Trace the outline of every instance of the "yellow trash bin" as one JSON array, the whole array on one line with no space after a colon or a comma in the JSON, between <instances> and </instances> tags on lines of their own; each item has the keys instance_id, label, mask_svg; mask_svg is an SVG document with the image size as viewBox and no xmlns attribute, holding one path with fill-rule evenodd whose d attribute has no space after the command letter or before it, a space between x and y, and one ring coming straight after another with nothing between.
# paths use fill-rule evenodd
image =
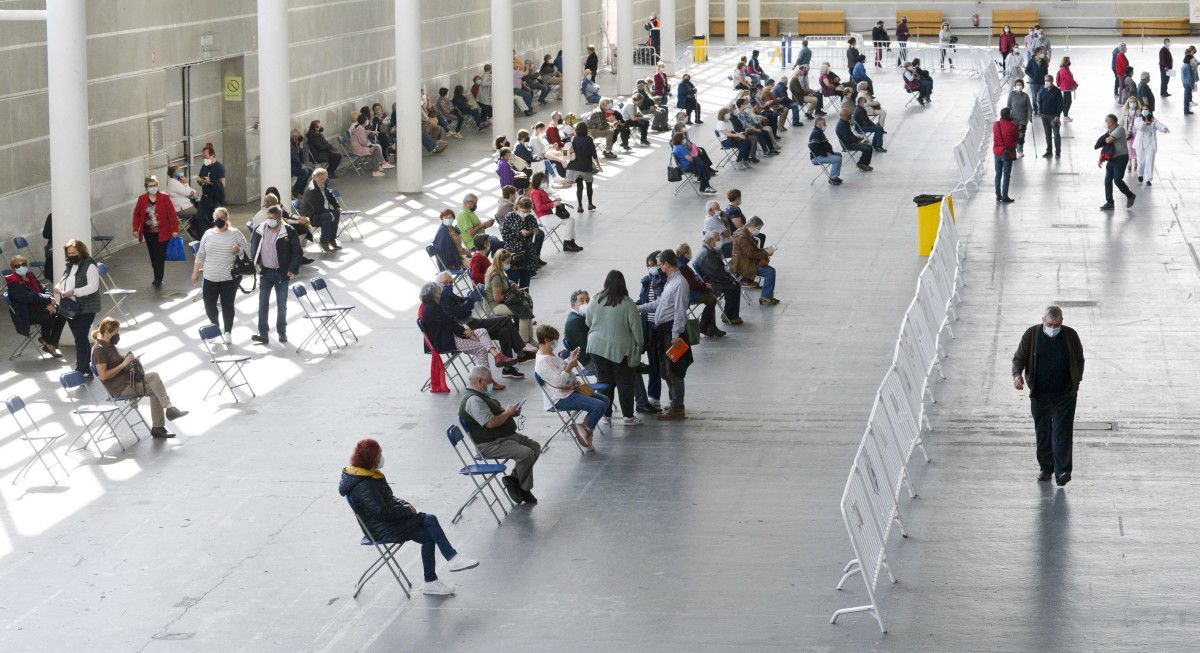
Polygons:
<instances>
[{"instance_id":1,"label":"yellow trash bin","mask_svg":"<svg viewBox=\"0 0 1200 653\"><path fill-rule=\"evenodd\" d=\"M702 63L706 61L707 38L702 35L695 35L693 38L693 57L694 63Z\"/></svg>"},{"instance_id":2,"label":"yellow trash bin","mask_svg":"<svg viewBox=\"0 0 1200 653\"><path fill-rule=\"evenodd\" d=\"M931 252L938 233L942 195L932 195L926 194L914 197L913 201L917 206L918 232L919 256L929 256Z\"/></svg>"}]
</instances>

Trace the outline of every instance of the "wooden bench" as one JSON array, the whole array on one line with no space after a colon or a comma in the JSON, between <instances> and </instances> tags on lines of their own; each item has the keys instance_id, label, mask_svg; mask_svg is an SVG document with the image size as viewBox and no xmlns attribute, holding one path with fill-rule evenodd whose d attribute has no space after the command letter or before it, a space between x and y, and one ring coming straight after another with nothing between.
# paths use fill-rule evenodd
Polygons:
<instances>
[{"instance_id":1,"label":"wooden bench","mask_svg":"<svg viewBox=\"0 0 1200 653\"><path fill-rule=\"evenodd\" d=\"M760 22L760 33L762 37L775 37L779 35L779 27L778 20L774 19L762 19ZM724 36L724 19L710 19L709 36ZM749 36L749 19L739 19L737 22L737 36Z\"/></svg>"},{"instance_id":2,"label":"wooden bench","mask_svg":"<svg viewBox=\"0 0 1200 653\"><path fill-rule=\"evenodd\" d=\"M1120 19L1121 34L1139 36L1143 34L1153 36L1188 35L1190 31L1189 17L1182 18L1162 18Z\"/></svg>"},{"instance_id":3,"label":"wooden bench","mask_svg":"<svg viewBox=\"0 0 1200 653\"><path fill-rule=\"evenodd\" d=\"M992 32L994 36L1002 33L1004 25L1009 25L1013 34L1017 36L1018 41L1027 33L1029 28L1039 24L1039 11L1032 9L1021 9L1017 10L992 10Z\"/></svg>"},{"instance_id":4,"label":"wooden bench","mask_svg":"<svg viewBox=\"0 0 1200 653\"><path fill-rule=\"evenodd\" d=\"M936 39L944 20L942 10L912 10L903 12L896 11L896 24L898 25L902 17L907 16L908 24L912 38Z\"/></svg>"},{"instance_id":5,"label":"wooden bench","mask_svg":"<svg viewBox=\"0 0 1200 653\"><path fill-rule=\"evenodd\" d=\"M845 19L845 12L838 10L801 10L797 12L798 34L802 35L842 35L846 34Z\"/></svg>"}]
</instances>

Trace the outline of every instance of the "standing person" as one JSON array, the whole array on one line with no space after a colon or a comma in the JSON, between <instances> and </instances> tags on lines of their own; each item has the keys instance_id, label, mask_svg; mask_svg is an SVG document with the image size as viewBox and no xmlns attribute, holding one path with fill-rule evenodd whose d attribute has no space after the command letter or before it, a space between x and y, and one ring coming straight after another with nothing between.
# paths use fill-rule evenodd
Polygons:
<instances>
[{"instance_id":1,"label":"standing person","mask_svg":"<svg viewBox=\"0 0 1200 653\"><path fill-rule=\"evenodd\" d=\"M216 208L225 204L226 173L223 165L217 160L214 148L209 144L202 149L203 165L198 174L197 180L203 190L197 219L201 223L197 226L199 231L207 230L212 226L213 214Z\"/></svg>"},{"instance_id":2,"label":"standing person","mask_svg":"<svg viewBox=\"0 0 1200 653\"><path fill-rule=\"evenodd\" d=\"M847 64L848 78L852 78L855 65L858 64L860 53L857 47L857 39L854 37L850 37L847 41L846 58Z\"/></svg>"},{"instance_id":3,"label":"standing person","mask_svg":"<svg viewBox=\"0 0 1200 653\"><path fill-rule=\"evenodd\" d=\"M897 66L902 65L907 58L907 45L910 35L909 27L907 21L907 16L902 16L900 22L896 28L896 39L899 44Z\"/></svg>"},{"instance_id":4,"label":"standing person","mask_svg":"<svg viewBox=\"0 0 1200 653\"><path fill-rule=\"evenodd\" d=\"M1045 85L1039 93L1038 110L1044 131L1046 143L1046 151L1042 158L1061 158L1061 139L1060 132L1063 97L1061 91L1055 86L1054 77L1046 75L1044 79Z\"/></svg>"},{"instance_id":5,"label":"standing person","mask_svg":"<svg viewBox=\"0 0 1200 653\"><path fill-rule=\"evenodd\" d=\"M635 384L638 377L637 371L645 344L642 321L637 306L629 296L623 273L612 269L606 277L603 289L589 306L586 316L586 323L588 330L588 350L596 369L598 383L608 384L609 389L605 391L611 403L615 396L619 403L625 426L634 426L642 423L634 413Z\"/></svg>"},{"instance_id":6,"label":"standing person","mask_svg":"<svg viewBox=\"0 0 1200 653\"><path fill-rule=\"evenodd\" d=\"M543 262L540 257L540 253L544 238L532 213L532 201L526 196L517 201L515 208L501 220L501 233L504 239L505 247L513 256L511 268L508 272L508 279L519 288L528 288L532 276Z\"/></svg>"},{"instance_id":7,"label":"standing person","mask_svg":"<svg viewBox=\"0 0 1200 653\"><path fill-rule=\"evenodd\" d=\"M807 39L801 41L801 47L797 54L796 62L793 66L793 69L798 69L803 66L807 69L810 64L812 56L812 52L809 47L809 43Z\"/></svg>"},{"instance_id":8,"label":"standing person","mask_svg":"<svg viewBox=\"0 0 1200 653\"><path fill-rule=\"evenodd\" d=\"M263 345L268 344L268 311L271 294L274 290L277 306L276 329L280 343L288 343L286 335L288 287L290 280L298 273L301 260L301 248L300 239L295 229L283 221L282 212L278 206L271 206L267 211L267 217L254 230L251 240L251 259L260 267L258 314L258 333L250 339Z\"/></svg>"},{"instance_id":9,"label":"standing person","mask_svg":"<svg viewBox=\"0 0 1200 653\"><path fill-rule=\"evenodd\" d=\"M53 244L52 213L48 213L43 226L42 237L46 240L43 250L43 258L45 265L43 272L44 278L48 281L52 281L54 277L53 270Z\"/></svg>"},{"instance_id":10,"label":"standing person","mask_svg":"<svg viewBox=\"0 0 1200 653\"><path fill-rule=\"evenodd\" d=\"M1102 142L1111 146L1113 150L1111 158L1098 164L1106 167L1104 184L1106 201L1100 210L1112 210L1114 206L1112 190L1114 183L1126 198L1127 208L1133 206L1136 196L1127 186L1123 178L1129 162L1129 154L1125 129L1119 125L1117 117L1110 113L1106 118L1107 133L1101 138Z\"/></svg>"},{"instance_id":11,"label":"standing person","mask_svg":"<svg viewBox=\"0 0 1200 653\"><path fill-rule=\"evenodd\" d=\"M181 228L186 220L189 224L187 229L189 236L196 240L202 235L202 231L193 231L189 222L195 219L198 213L197 208L199 201L196 195L196 191L189 185L188 180L183 171L174 166L168 166L167 173L168 179L165 190L171 201Z\"/></svg>"},{"instance_id":12,"label":"standing person","mask_svg":"<svg viewBox=\"0 0 1200 653\"><path fill-rule=\"evenodd\" d=\"M1180 80L1184 90L1184 100L1183 115L1191 115L1192 95L1196 80L1195 68L1192 64L1194 57L1191 47L1185 53L1180 73Z\"/></svg>"},{"instance_id":13,"label":"standing person","mask_svg":"<svg viewBox=\"0 0 1200 653\"><path fill-rule=\"evenodd\" d=\"M132 218L132 229L139 242L145 240L153 272L152 286L156 289L161 289L162 284L167 243L179 234L179 222L173 204L165 194L159 195L159 183L156 176L150 175L144 179L145 192L137 198Z\"/></svg>"},{"instance_id":14,"label":"standing person","mask_svg":"<svg viewBox=\"0 0 1200 653\"><path fill-rule=\"evenodd\" d=\"M155 372L145 372L138 358L131 352L121 355L117 349L120 336L120 322L107 316L91 334L94 344L91 350L91 362L95 366L97 374L111 397L121 396L148 397L150 401L152 424L150 432L153 438L162 439L175 437L165 429L165 420L173 421L189 414L173 405L159 374Z\"/></svg>"},{"instance_id":15,"label":"standing person","mask_svg":"<svg viewBox=\"0 0 1200 653\"><path fill-rule=\"evenodd\" d=\"M320 246L323 251L328 252L342 249L336 240L340 219L340 205L328 186L329 173L323 168L316 168L313 173L311 183L303 196L300 214L321 228Z\"/></svg>"},{"instance_id":16,"label":"standing person","mask_svg":"<svg viewBox=\"0 0 1200 653\"><path fill-rule=\"evenodd\" d=\"M1038 482L1049 481L1053 473L1058 486L1064 486L1071 480L1072 464L1073 425L1078 389L1083 376L1085 359L1080 339L1076 331L1063 325L1062 310L1057 306L1049 306L1045 312L1041 324L1031 326L1024 332L1012 360L1012 372L1015 388L1019 391L1028 386L1030 392L1031 412L1035 423L1037 458L1040 470Z\"/></svg>"},{"instance_id":17,"label":"standing person","mask_svg":"<svg viewBox=\"0 0 1200 653\"><path fill-rule=\"evenodd\" d=\"M1137 163L1138 182L1144 182L1146 186L1151 186L1153 173L1154 162L1157 150L1157 133L1169 133L1168 128L1151 113L1143 109L1141 119L1135 122L1138 134L1135 141L1138 154Z\"/></svg>"},{"instance_id":18,"label":"standing person","mask_svg":"<svg viewBox=\"0 0 1200 653\"><path fill-rule=\"evenodd\" d=\"M1173 70L1173 56L1169 49L1171 40L1167 38L1163 40L1163 45L1160 49L1158 57L1159 61L1160 77L1160 96L1165 98L1170 96L1167 90L1168 86L1169 78Z\"/></svg>"},{"instance_id":19,"label":"standing person","mask_svg":"<svg viewBox=\"0 0 1200 653\"><path fill-rule=\"evenodd\" d=\"M872 30L872 39L875 53L874 62L874 67L878 68L882 68L882 60L884 49L889 47L887 30L884 26L884 21L878 20Z\"/></svg>"},{"instance_id":20,"label":"standing person","mask_svg":"<svg viewBox=\"0 0 1200 653\"><path fill-rule=\"evenodd\" d=\"M655 62L659 59L661 52L661 24L655 12L651 12L647 21L644 26L644 29L649 32L649 36L650 44L653 50Z\"/></svg>"},{"instance_id":21,"label":"standing person","mask_svg":"<svg viewBox=\"0 0 1200 653\"><path fill-rule=\"evenodd\" d=\"M666 249L659 252L657 258L659 270L666 278L666 283L661 294L653 300L640 306L639 310L652 316L652 342L658 354L661 377L667 382L670 401L669 407L657 416L660 420L682 419L686 417L684 400L686 368L692 363L692 354L689 347L677 361L672 360L668 352L676 339L685 337L689 291L689 287L678 267L678 260L673 250Z\"/></svg>"},{"instance_id":22,"label":"standing person","mask_svg":"<svg viewBox=\"0 0 1200 653\"><path fill-rule=\"evenodd\" d=\"M239 282L232 277L230 269L238 255L250 247L241 231L230 227L228 220L228 211L223 207L218 207L214 213L214 226L203 234L199 244L192 275L192 283L200 282L202 269L203 273L202 293L206 314L210 323L217 326L219 316L223 318L223 340L226 345L232 344L231 332L234 316L234 304ZM220 315L218 311L218 299L220 304Z\"/></svg>"},{"instance_id":23,"label":"standing person","mask_svg":"<svg viewBox=\"0 0 1200 653\"><path fill-rule=\"evenodd\" d=\"M1007 64L1008 55L1014 51L1016 47L1016 38L1009 25L1004 25L999 41L999 50L1001 57L1001 67L1002 71L1007 72L1006 68Z\"/></svg>"},{"instance_id":24,"label":"standing person","mask_svg":"<svg viewBox=\"0 0 1200 653\"><path fill-rule=\"evenodd\" d=\"M567 166L567 180L575 184L577 199L576 212L584 213L584 205L583 200L585 186L587 198L587 208L588 212L596 210L593 200L593 172L602 172L603 168L596 151L595 143L589 135L589 129L586 123L580 122L575 127L575 135L571 141L571 148L573 155Z\"/></svg>"},{"instance_id":25,"label":"standing person","mask_svg":"<svg viewBox=\"0 0 1200 653\"><path fill-rule=\"evenodd\" d=\"M1046 77L1048 73L1044 52L1039 49L1034 52L1026 66L1025 71L1028 80L1030 91L1030 95L1033 102L1033 111L1039 112L1039 106L1041 95L1041 91L1044 86Z\"/></svg>"},{"instance_id":26,"label":"standing person","mask_svg":"<svg viewBox=\"0 0 1200 653\"><path fill-rule=\"evenodd\" d=\"M1018 138L1016 154L1017 158L1023 158L1023 149L1027 125L1033 113L1031 98L1024 91L1024 80L1017 79L1014 83L1008 98L1007 107L1016 126L1018 131Z\"/></svg>"},{"instance_id":27,"label":"standing person","mask_svg":"<svg viewBox=\"0 0 1200 653\"><path fill-rule=\"evenodd\" d=\"M1062 119L1066 122L1073 122L1069 116L1069 112L1073 102L1073 96L1078 86L1070 69L1071 64L1070 57L1063 57L1060 64L1056 79L1057 85L1062 94Z\"/></svg>"},{"instance_id":28,"label":"standing person","mask_svg":"<svg viewBox=\"0 0 1200 653\"><path fill-rule=\"evenodd\" d=\"M1115 78L1114 85L1114 96L1119 96L1122 82L1122 78L1126 75L1126 69L1129 68L1129 62L1126 54L1127 48L1125 42L1120 42L1114 50L1112 57L1112 70Z\"/></svg>"},{"instance_id":29,"label":"standing person","mask_svg":"<svg viewBox=\"0 0 1200 653\"><path fill-rule=\"evenodd\" d=\"M993 124L993 151L995 167L995 193L997 202L1010 203L1014 201L1008 193L1013 160L1017 158L1018 138L1019 140L1017 125L1013 122L1011 109L1005 107L1000 110L1000 119Z\"/></svg>"},{"instance_id":30,"label":"standing person","mask_svg":"<svg viewBox=\"0 0 1200 653\"><path fill-rule=\"evenodd\" d=\"M945 70L947 59L949 59L950 67L953 70L953 43L957 43L957 37L953 36L948 22L943 22L938 37L940 56L940 69Z\"/></svg>"},{"instance_id":31,"label":"standing person","mask_svg":"<svg viewBox=\"0 0 1200 653\"><path fill-rule=\"evenodd\" d=\"M1037 43L1036 31L1034 26L1030 26L1028 29L1028 33L1024 36L1023 42L1026 54L1026 63L1028 63L1028 58L1032 57Z\"/></svg>"},{"instance_id":32,"label":"standing person","mask_svg":"<svg viewBox=\"0 0 1200 653\"><path fill-rule=\"evenodd\" d=\"M1137 96L1141 109L1147 110L1153 113L1156 107L1156 101L1153 93L1150 87L1150 76L1149 72L1143 72L1140 76L1140 81L1137 87Z\"/></svg>"},{"instance_id":33,"label":"standing person","mask_svg":"<svg viewBox=\"0 0 1200 653\"><path fill-rule=\"evenodd\" d=\"M86 245L80 241L74 239L67 242L64 249L66 267L63 275L56 288L61 297L56 308L60 312L64 310L64 300L71 299L78 305L75 317L68 319L68 324L75 342L76 354L75 370L81 373L87 378L93 378L89 366L90 361L89 336L96 314L101 308L99 270Z\"/></svg>"}]
</instances>

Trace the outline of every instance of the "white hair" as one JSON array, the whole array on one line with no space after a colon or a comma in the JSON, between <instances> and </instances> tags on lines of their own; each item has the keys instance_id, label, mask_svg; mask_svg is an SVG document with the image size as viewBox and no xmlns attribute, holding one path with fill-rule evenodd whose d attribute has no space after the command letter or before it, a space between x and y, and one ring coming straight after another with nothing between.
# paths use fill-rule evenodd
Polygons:
<instances>
[{"instance_id":1,"label":"white hair","mask_svg":"<svg viewBox=\"0 0 1200 653\"><path fill-rule=\"evenodd\" d=\"M491 370L486 366L476 366L470 371L468 379L469 383L474 384L485 379L491 378Z\"/></svg>"}]
</instances>

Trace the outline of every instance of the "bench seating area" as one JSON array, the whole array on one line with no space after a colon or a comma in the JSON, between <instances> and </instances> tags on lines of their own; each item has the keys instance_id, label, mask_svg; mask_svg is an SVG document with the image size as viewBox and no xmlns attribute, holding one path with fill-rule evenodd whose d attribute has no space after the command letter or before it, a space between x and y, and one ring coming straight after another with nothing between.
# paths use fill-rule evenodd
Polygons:
<instances>
[{"instance_id":1,"label":"bench seating area","mask_svg":"<svg viewBox=\"0 0 1200 653\"><path fill-rule=\"evenodd\" d=\"M910 10L908 11L896 11L896 24L898 25L902 16L907 16L910 31L913 38L935 38L939 32L945 16L941 10Z\"/></svg>"},{"instance_id":2,"label":"bench seating area","mask_svg":"<svg viewBox=\"0 0 1200 653\"><path fill-rule=\"evenodd\" d=\"M1185 35L1190 34L1190 26L1188 17L1181 18L1135 18L1129 19L1121 18L1120 23L1121 35L1138 36L1144 34L1148 36L1162 36Z\"/></svg>"},{"instance_id":3,"label":"bench seating area","mask_svg":"<svg viewBox=\"0 0 1200 653\"><path fill-rule=\"evenodd\" d=\"M1002 33L1003 25L1009 25L1014 33L1019 39L1027 32L1029 28L1039 23L1039 11L1034 9L1022 9L1018 10L992 10L992 35L996 36Z\"/></svg>"},{"instance_id":4,"label":"bench seating area","mask_svg":"<svg viewBox=\"0 0 1200 653\"><path fill-rule=\"evenodd\" d=\"M801 10L797 12L798 34L803 36L820 35L842 35L846 33L845 20L845 12L838 10Z\"/></svg>"},{"instance_id":5,"label":"bench seating area","mask_svg":"<svg viewBox=\"0 0 1200 653\"><path fill-rule=\"evenodd\" d=\"M779 27L778 20L774 19L762 19L760 22L760 32L762 37L777 37L779 34ZM710 19L709 36L724 36L724 19ZM749 23L748 19L739 19L737 22L737 36L749 36Z\"/></svg>"}]
</instances>

